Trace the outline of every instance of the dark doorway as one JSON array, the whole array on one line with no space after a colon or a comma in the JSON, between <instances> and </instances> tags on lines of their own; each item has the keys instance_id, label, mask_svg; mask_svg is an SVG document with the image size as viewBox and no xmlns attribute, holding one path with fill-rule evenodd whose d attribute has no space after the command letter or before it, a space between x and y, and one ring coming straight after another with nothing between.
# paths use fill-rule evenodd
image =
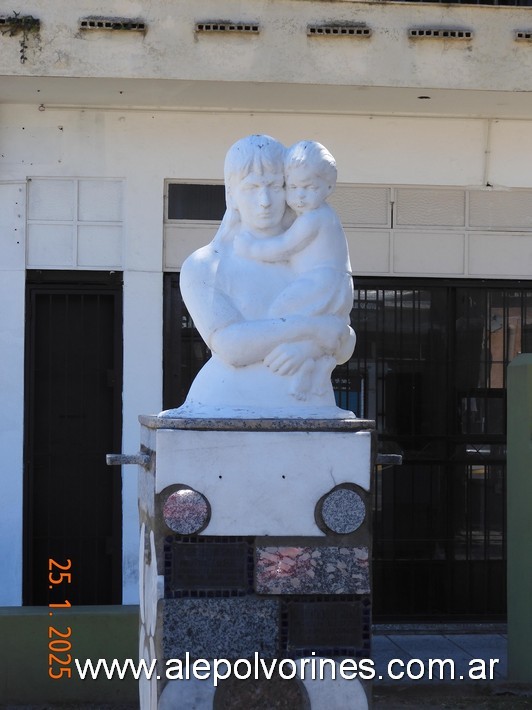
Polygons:
<instances>
[{"instance_id":1,"label":"dark doorway","mask_svg":"<svg viewBox=\"0 0 532 710\"><path fill-rule=\"evenodd\" d=\"M24 604L45 605L68 601L72 606L121 603L121 477L119 469L106 466L105 453L121 451L122 335L122 275L117 273L30 271L27 278L26 309L25 478ZM52 566L53 578L62 580L60 584L49 584L50 559L64 567ZM67 569L70 576L58 576Z\"/></svg>"},{"instance_id":2,"label":"dark doorway","mask_svg":"<svg viewBox=\"0 0 532 710\"><path fill-rule=\"evenodd\" d=\"M375 477L373 578L375 618L380 621L481 621L505 619L506 604L506 367L517 353L532 351L532 282L463 281L357 278L352 321L358 340L353 358L333 372L333 383L339 405L353 409L359 416L376 420L381 451L403 454L403 466L378 467ZM165 296L165 407L179 406L195 374L208 355L182 303L176 274L167 274Z\"/></svg>"},{"instance_id":3,"label":"dark doorway","mask_svg":"<svg viewBox=\"0 0 532 710\"><path fill-rule=\"evenodd\" d=\"M166 273L164 277L163 356L163 409L175 408L184 402L191 384L196 375L203 365L210 357L210 351L199 334L182 300L179 284L179 273Z\"/></svg>"}]
</instances>

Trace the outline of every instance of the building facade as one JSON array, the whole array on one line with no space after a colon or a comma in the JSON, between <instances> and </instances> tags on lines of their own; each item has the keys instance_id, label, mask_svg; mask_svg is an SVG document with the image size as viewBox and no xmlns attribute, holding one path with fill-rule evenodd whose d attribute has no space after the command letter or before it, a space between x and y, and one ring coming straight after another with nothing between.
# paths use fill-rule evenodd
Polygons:
<instances>
[{"instance_id":1,"label":"building facade","mask_svg":"<svg viewBox=\"0 0 532 710\"><path fill-rule=\"evenodd\" d=\"M224 154L233 141L251 133L269 133L287 145L306 137L324 143L337 159L339 184L331 201L341 215L350 246L356 288L353 321L360 340L353 361L334 375L339 401L378 421L383 448L405 452L405 466L377 472L375 523L378 529L374 567L377 609L383 618L502 618L504 614L505 367L515 354L532 348L532 17L530 7L425 3L292 0L237 2L212 0L96 3L28 1L15 14L6 0L0 0L0 262L1 424L3 496L0 543L4 569L0 605L47 604L47 559L72 559L78 585L73 604L136 603L137 597L138 524L136 474L106 469L103 454L138 450L138 415L174 406L205 354L180 303L177 274L186 255L212 238L224 206L220 199Z\"/></svg>"}]
</instances>

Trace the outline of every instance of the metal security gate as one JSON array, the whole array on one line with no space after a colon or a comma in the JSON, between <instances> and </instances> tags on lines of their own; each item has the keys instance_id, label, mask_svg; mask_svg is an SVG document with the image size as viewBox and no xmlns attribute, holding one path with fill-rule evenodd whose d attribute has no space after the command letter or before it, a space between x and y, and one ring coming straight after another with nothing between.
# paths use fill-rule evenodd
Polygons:
<instances>
[{"instance_id":1,"label":"metal security gate","mask_svg":"<svg viewBox=\"0 0 532 710\"><path fill-rule=\"evenodd\" d=\"M403 466L379 468L376 473L374 524L374 609L377 620L494 620L505 618L506 551L505 526L506 366L518 352L532 352L532 283L471 281L357 279L352 320L358 340L353 359L332 373L338 403L377 423L381 451L403 454ZM165 408L182 403L191 380L208 355L180 299L177 274L167 274L165 296Z\"/></svg>"},{"instance_id":2,"label":"metal security gate","mask_svg":"<svg viewBox=\"0 0 532 710\"><path fill-rule=\"evenodd\" d=\"M29 272L27 283L26 373L24 603L44 605L66 601L73 605L121 603L121 485L119 471L106 467L105 454L121 448L122 334L122 296L121 275L95 272ZM69 569L60 590L49 583L49 559L64 567L51 566L55 578L61 570Z\"/></svg>"},{"instance_id":3,"label":"metal security gate","mask_svg":"<svg viewBox=\"0 0 532 710\"><path fill-rule=\"evenodd\" d=\"M506 605L505 469L506 447L506 367L517 353L531 350L532 306L532 284L485 282L417 282L359 280L351 319L359 339L354 358L341 371L345 382L363 383L364 416L376 419L382 450L403 453L403 466L378 469L376 473L374 573L375 609L380 620L483 620L504 618Z\"/></svg>"}]
</instances>

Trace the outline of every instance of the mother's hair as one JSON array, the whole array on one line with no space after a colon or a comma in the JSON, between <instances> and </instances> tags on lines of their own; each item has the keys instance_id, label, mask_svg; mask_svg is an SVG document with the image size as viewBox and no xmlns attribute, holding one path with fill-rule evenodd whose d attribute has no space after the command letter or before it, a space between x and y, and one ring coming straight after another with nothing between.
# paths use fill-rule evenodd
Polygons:
<instances>
[{"instance_id":1,"label":"mother's hair","mask_svg":"<svg viewBox=\"0 0 532 710\"><path fill-rule=\"evenodd\" d=\"M224 174L226 201L226 212L215 236L213 242L221 242L230 240L234 234L234 230L241 220L237 209L232 205L231 192L243 179L252 172L262 174L270 172L283 174L286 149L281 143L267 135L251 135L239 140L230 147L226 155L224 166Z\"/></svg>"}]
</instances>

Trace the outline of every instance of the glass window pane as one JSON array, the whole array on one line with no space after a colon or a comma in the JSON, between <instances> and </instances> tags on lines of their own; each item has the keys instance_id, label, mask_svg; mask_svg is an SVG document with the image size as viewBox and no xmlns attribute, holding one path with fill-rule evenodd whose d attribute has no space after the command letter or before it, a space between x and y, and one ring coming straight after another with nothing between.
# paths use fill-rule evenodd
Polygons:
<instances>
[{"instance_id":1,"label":"glass window pane","mask_svg":"<svg viewBox=\"0 0 532 710\"><path fill-rule=\"evenodd\" d=\"M206 220L221 221L225 212L226 205L225 200L225 185L170 183L168 187L168 219L175 220Z\"/></svg>"}]
</instances>

